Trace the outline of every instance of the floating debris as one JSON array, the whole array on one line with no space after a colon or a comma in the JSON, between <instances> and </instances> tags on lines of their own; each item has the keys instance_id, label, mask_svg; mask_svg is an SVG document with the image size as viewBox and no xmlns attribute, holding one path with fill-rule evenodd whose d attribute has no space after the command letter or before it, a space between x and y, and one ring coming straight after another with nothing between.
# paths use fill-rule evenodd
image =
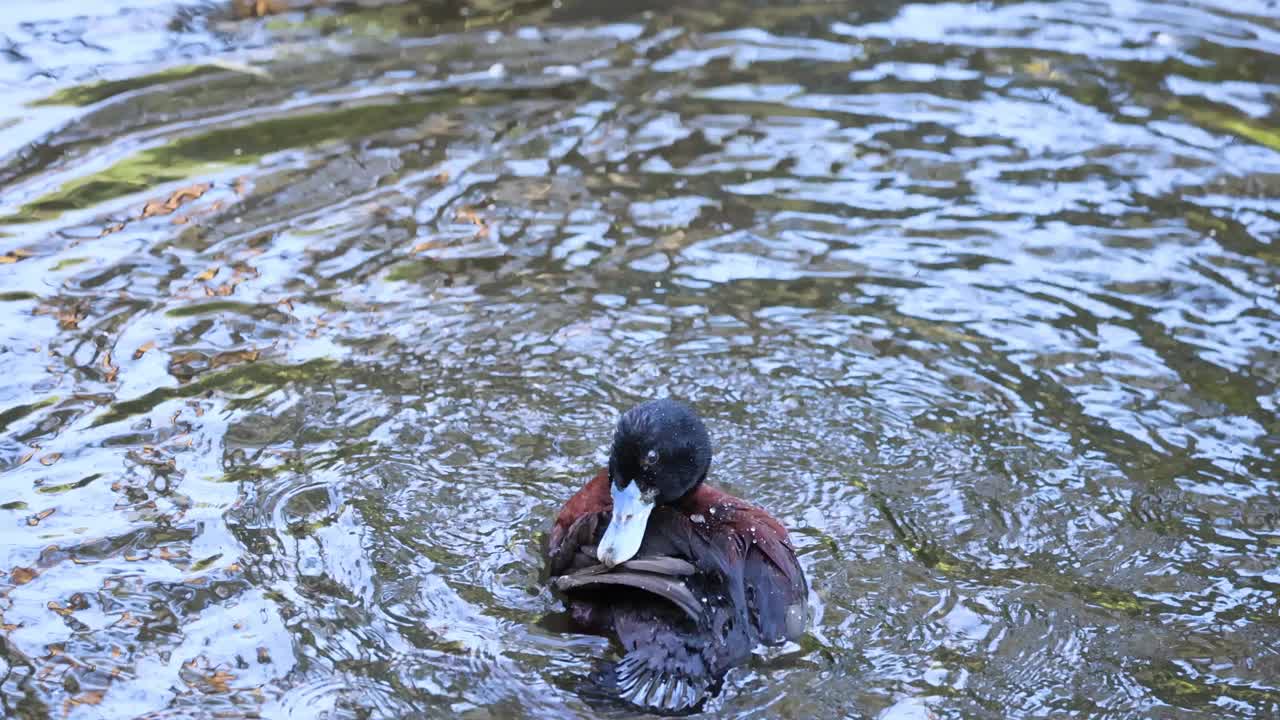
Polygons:
<instances>
[{"instance_id":1,"label":"floating debris","mask_svg":"<svg viewBox=\"0 0 1280 720\"><path fill-rule=\"evenodd\" d=\"M10 581L15 585L23 585L28 583L38 576L38 571L33 568L27 567L15 567L9 573Z\"/></svg>"},{"instance_id":2,"label":"floating debris","mask_svg":"<svg viewBox=\"0 0 1280 720\"><path fill-rule=\"evenodd\" d=\"M15 249L4 254L0 255L0 265L7 264L13 264L25 259L33 256L33 253L24 249Z\"/></svg>"},{"instance_id":3,"label":"floating debris","mask_svg":"<svg viewBox=\"0 0 1280 720\"><path fill-rule=\"evenodd\" d=\"M173 213L185 203L199 198L213 186L208 183L198 183L175 191L165 200L152 200L147 202L139 218L144 219Z\"/></svg>"}]
</instances>

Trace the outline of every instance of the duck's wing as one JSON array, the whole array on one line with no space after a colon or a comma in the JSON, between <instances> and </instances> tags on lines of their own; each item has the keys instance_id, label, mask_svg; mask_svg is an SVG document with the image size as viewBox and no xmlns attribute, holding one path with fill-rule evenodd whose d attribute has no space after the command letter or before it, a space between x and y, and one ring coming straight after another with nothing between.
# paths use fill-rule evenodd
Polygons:
<instances>
[{"instance_id":1,"label":"duck's wing","mask_svg":"<svg viewBox=\"0 0 1280 720\"><path fill-rule=\"evenodd\" d=\"M596 564L595 547L607 524L612 507L607 474L603 470L569 499L559 513L549 533L546 551L548 575L555 576Z\"/></svg>"},{"instance_id":2,"label":"duck's wing","mask_svg":"<svg viewBox=\"0 0 1280 720\"><path fill-rule=\"evenodd\" d=\"M591 513L580 516L564 531L557 534L553 529L553 535L548 545L546 558L548 574L553 577L575 572L597 564L596 545L608 521L608 515L604 513Z\"/></svg>"},{"instance_id":3,"label":"duck's wing","mask_svg":"<svg viewBox=\"0 0 1280 720\"><path fill-rule=\"evenodd\" d=\"M759 632L761 642L772 645L798 639L803 632L808 620L807 596L808 590L805 578L785 529L775 520L762 510L753 507L742 510L734 519L737 532L745 549L743 568L743 583L748 616Z\"/></svg>"},{"instance_id":4,"label":"duck's wing","mask_svg":"<svg viewBox=\"0 0 1280 720\"><path fill-rule=\"evenodd\" d=\"M644 556L627 561L610 570L598 563L567 574L556 577L552 580L553 587L563 592L586 589L624 586L648 592L672 603L696 623L702 618L703 606L684 581L695 572L694 566L683 559L667 556Z\"/></svg>"},{"instance_id":5,"label":"duck's wing","mask_svg":"<svg viewBox=\"0 0 1280 720\"><path fill-rule=\"evenodd\" d=\"M592 591L615 591L608 595L612 627L624 651L621 661L603 663L592 677L595 691L648 712L684 714L695 710L706 698L723 673L716 644L703 631L724 608L707 607L695 590L699 582L695 565L677 556L643 555L610 568L597 564L552 579L553 587L570 595Z\"/></svg>"},{"instance_id":6,"label":"duck's wing","mask_svg":"<svg viewBox=\"0 0 1280 720\"><path fill-rule=\"evenodd\" d=\"M630 704L646 712L684 715L695 711L718 687L723 670L717 662L712 643L699 633L680 630L660 615L650 614L657 612L654 607L636 606L620 613L617 620L619 637L625 652L617 663L603 663L593 675L594 684L607 696Z\"/></svg>"},{"instance_id":7,"label":"duck's wing","mask_svg":"<svg viewBox=\"0 0 1280 720\"><path fill-rule=\"evenodd\" d=\"M807 583L785 528L764 510L705 483L681 503L681 512L689 518L691 556L721 563L720 573L731 580L728 589L733 595L734 606L745 611L743 619L750 625L755 639L770 646L799 638L807 622ZM704 541L700 546L693 536L698 536ZM708 546L716 548L709 553Z\"/></svg>"}]
</instances>

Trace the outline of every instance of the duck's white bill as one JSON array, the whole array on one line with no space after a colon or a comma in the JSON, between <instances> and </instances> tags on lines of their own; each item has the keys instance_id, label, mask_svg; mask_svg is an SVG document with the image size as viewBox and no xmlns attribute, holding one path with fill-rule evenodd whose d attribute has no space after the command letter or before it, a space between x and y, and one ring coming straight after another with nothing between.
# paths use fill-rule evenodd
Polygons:
<instances>
[{"instance_id":1,"label":"duck's white bill","mask_svg":"<svg viewBox=\"0 0 1280 720\"><path fill-rule=\"evenodd\" d=\"M612 567L633 557L638 551L642 543L649 516L655 506L654 495L642 492L637 482L632 481L624 488L620 489L611 484L611 494L613 502L612 517L604 535L598 546L597 555L599 561L608 567Z\"/></svg>"}]
</instances>

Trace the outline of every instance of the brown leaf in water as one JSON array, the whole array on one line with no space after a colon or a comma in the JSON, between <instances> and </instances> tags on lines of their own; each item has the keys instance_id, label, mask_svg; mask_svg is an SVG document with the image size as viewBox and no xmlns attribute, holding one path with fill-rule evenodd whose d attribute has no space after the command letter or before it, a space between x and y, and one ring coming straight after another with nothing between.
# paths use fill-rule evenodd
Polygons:
<instances>
[{"instance_id":1,"label":"brown leaf in water","mask_svg":"<svg viewBox=\"0 0 1280 720\"><path fill-rule=\"evenodd\" d=\"M40 463L45 466L50 466L58 461L62 457L61 453L56 453L56 452L45 456L40 459Z\"/></svg>"},{"instance_id":2,"label":"brown leaf in water","mask_svg":"<svg viewBox=\"0 0 1280 720\"><path fill-rule=\"evenodd\" d=\"M260 350L249 350L231 351L219 353L211 358L210 363L211 369L233 364L245 362L255 362L260 356Z\"/></svg>"},{"instance_id":3,"label":"brown leaf in water","mask_svg":"<svg viewBox=\"0 0 1280 720\"><path fill-rule=\"evenodd\" d=\"M413 247L411 252L415 254L427 250L443 246L443 244L434 240L429 240L418 244Z\"/></svg>"},{"instance_id":4,"label":"brown leaf in water","mask_svg":"<svg viewBox=\"0 0 1280 720\"><path fill-rule=\"evenodd\" d=\"M135 350L133 354L133 359L136 360L141 359L147 352L156 347L156 343L153 341L148 341Z\"/></svg>"},{"instance_id":5,"label":"brown leaf in water","mask_svg":"<svg viewBox=\"0 0 1280 720\"><path fill-rule=\"evenodd\" d=\"M228 672L222 670L218 670L205 679L213 692L224 693L230 692L229 682L234 680L235 676Z\"/></svg>"},{"instance_id":6,"label":"brown leaf in water","mask_svg":"<svg viewBox=\"0 0 1280 720\"><path fill-rule=\"evenodd\" d=\"M0 256L0 264L12 264L32 256L30 251L23 249L15 249L7 253Z\"/></svg>"},{"instance_id":7,"label":"brown leaf in water","mask_svg":"<svg viewBox=\"0 0 1280 720\"><path fill-rule=\"evenodd\" d=\"M480 238L487 237L489 230L486 220L477 213L474 209L468 207L464 207L457 210L455 214L455 218L469 222L478 227L474 235Z\"/></svg>"},{"instance_id":8,"label":"brown leaf in water","mask_svg":"<svg viewBox=\"0 0 1280 720\"><path fill-rule=\"evenodd\" d=\"M114 382L119 372L119 367L112 362L111 352L107 351L104 356L103 363L102 362L105 373L104 378L106 382Z\"/></svg>"},{"instance_id":9,"label":"brown leaf in water","mask_svg":"<svg viewBox=\"0 0 1280 720\"><path fill-rule=\"evenodd\" d=\"M142 624L142 620L132 615L130 611L124 611L111 626L119 625L134 626L139 626Z\"/></svg>"},{"instance_id":10,"label":"brown leaf in water","mask_svg":"<svg viewBox=\"0 0 1280 720\"><path fill-rule=\"evenodd\" d=\"M31 459L34 455L35 451L31 450L21 456L18 461L17 465L23 465Z\"/></svg>"},{"instance_id":11,"label":"brown leaf in water","mask_svg":"<svg viewBox=\"0 0 1280 720\"><path fill-rule=\"evenodd\" d=\"M91 690L66 699L63 704L63 710L64 716L69 714L74 707L81 705L97 705L101 703L105 694L105 690Z\"/></svg>"},{"instance_id":12,"label":"brown leaf in water","mask_svg":"<svg viewBox=\"0 0 1280 720\"><path fill-rule=\"evenodd\" d=\"M23 585L31 581L38 575L38 571L32 568L24 567L15 567L9 572L10 580L16 585Z\"/></svg>"},{"instance_id":13,"label":"brown leaf in water","mask_svg":"<svg viewBox=\"0 0 1280 720\"><path fill-rule=\"evenodd\" d=\"M199 183L176 190L165 200L152 200L147 202L142 211L141 218L148 218L156 216L170 214L176 210L188 201L197 199L210 189L211 185L207 183Z\"/></svg>"},{"instance_id":14,"label":"brown leaf in water","mask_svg":"<svg viewBox=\"0 0 1280 720\"><path fill-rule=\"evenodd\" d=\"M288 0L233 0L232 5L233 14L238 18L258 18L290 10L291 6Z\"/></svg>"},{"instance_id":15,"label":"brown leaf in water","mask_svg":"<svg viewBox=\"0 0 1280 720\"><path fill-rule=\"evenodd\" d=\"M73 308L59 311L56 316L61 329L65 330L78 329L78 324L85 316L82 312L77 309Z\"/></svg>"},{"instance_id":16,"label":"brown leaf in water","mask_svg":"<svg viewBox=\"0 0 1280 720\"><path fill-rule=\"evenodd\" d=\"M213 266L198 274L195 278L196 281L206 281L210 280L217 275L220 270L220 266Z\"/></svg>"},{"instance_id":17,"label":"brown leaf in water","mask_svg":"<svg viewBox=\"0 0 1280 720\"><path fill-rule=\"evenodd\" d=\"M38 525L42 521L56 512L56 508L49 508L27 518L27 525L32 526Z\"/></svg>"},{"instance_id":18,"label":"brown leaf in water","mask_svg":"<svg viewBox=\"0 0 1280 720\"><path fill-rule=\"evenodd\" d=\"M164 204L163 202L156 200L151 200L145 205L141 215L142 218L147 218L165 213Z\"/></svg>"},{"instance_id":19,"label":"brown leaf in water","mask_svg":"<svg viewBox=\"0 0 1280 720\"><path fill-rule=\"evenodd\" d=\"M56 601L47 601L46 608L64 617L68 616L72 614L72 610L65 607Z\"/></svg>"},{"instance_id":20,"label":"brown leaf in water","mask_svg":"<svg viewBox=\"0 0 1280 720\"><path fill-rule=\"evenodd\" d=\"M123 222L118 222L104 228L98 237L104 237L124 229L127 224Z\"/></svg>"}]
</instances>

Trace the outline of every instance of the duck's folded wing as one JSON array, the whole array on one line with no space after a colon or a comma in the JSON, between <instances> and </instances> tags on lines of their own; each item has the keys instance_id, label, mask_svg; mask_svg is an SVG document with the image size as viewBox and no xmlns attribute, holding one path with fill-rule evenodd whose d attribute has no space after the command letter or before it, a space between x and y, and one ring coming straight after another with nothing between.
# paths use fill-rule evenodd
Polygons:
<instances>
[{"instance_id":1,"label":"duck's folded wing","mask_svg":"<svg viewBox=\"0 0 1280 720\"><path fill-rule=\"evenodd\" d=\"M703 612L702 605L684 580L695 572L694 566L680 558L661 556L650 556L633 559L610 569L598 564L552 579L553 586L562 592L620 586L633 588L651 593L670 602L696 622L700 619Z\"/></svg>"},{"instance_id":2,"label":"duck's folded wing","mask_svg":"<svg viewBox=\"0 0 1280 720\"><path fill-rule=\"evenodd\" d=\"M611 508L607 473L601 472L581 488L562 508L550 530L546 551L548 573L552 576L563 574L596 563L595 546L607 525L609 512Z\"/></svg>"},{"instance_id":3,"label":"duck's folded wing","mask_svg":"<svg viewBox=\"0 0 1280 720\"><path fill-rule=\"evenodd\" d=\"M547 569L549 575L554 576L575 571L598 563L596 556L596 542L609 518L602 513L590 513L579 516L566 528L554 527L547 547Z\"/></svg>"},{"instance_id":4,"label":"duck's folded wing","mask_svg":"<svg viewBox=\"0 0 1280 720\"><path fill-rule=\"evenodd\" d=\"M746 551L743 576L748 610L765 644L774 645L799 638L808 622L807 585L794 551L781 526L773 522L771 527L767 524L757 524Z\"/></svg>"},{"instance_id":5,"label":"duck's folded wing","mask_svg":"<svg viewBox=\"0 0 1280 720\"><path fill-rule=\"evenodd\" d=\"M642 556L625 562L618 566L625 570L651 573L676 577L685 577L693 575L696 570L695 566L683 559L670 556Z\"/></svg>"}]
</instances>

